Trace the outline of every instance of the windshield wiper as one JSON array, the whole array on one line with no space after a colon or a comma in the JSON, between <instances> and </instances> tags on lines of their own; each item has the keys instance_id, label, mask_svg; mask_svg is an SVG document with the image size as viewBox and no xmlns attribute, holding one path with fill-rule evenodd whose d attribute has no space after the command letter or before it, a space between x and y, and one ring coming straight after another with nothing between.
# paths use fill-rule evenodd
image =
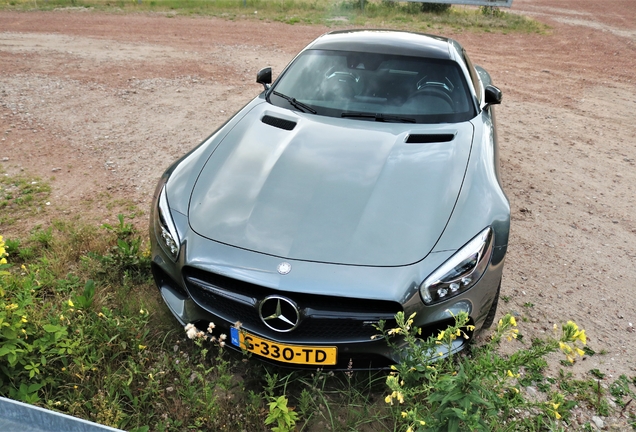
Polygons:
<instances>
[{"instance_id":1,"label":"windshield wiper","mask_svg":"<svg viewBox=\"0 0 636 432\"><path fill-rule=\"evenodd\" d=\"M305 104L297 100L296 99L276 91L272 91L273 94L284 99L290 103L293 106L298 109L299 109L303 112L309 112L313 114L317 114L317 111Z\"/></svg>"},{"instance_id":2,"label":"windshield wiper","mask_svg":"<svg viewBox=\"0 0 636 432\"><path fill-rule=\"evenodd\" d=\"M340 117L347 118L366 118L373 119L379 122L394 122L415 123L416 119L409 117L405 117L393 115L389 115L381 113L375 113L353 112L343 112Z\"/></svg>"}]
</instances>

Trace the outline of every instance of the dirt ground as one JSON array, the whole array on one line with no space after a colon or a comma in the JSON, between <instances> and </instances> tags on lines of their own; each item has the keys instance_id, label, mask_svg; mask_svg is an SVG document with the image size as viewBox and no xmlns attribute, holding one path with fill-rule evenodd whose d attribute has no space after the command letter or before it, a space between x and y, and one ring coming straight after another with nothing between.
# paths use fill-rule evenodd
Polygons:
<instances>
[{"instance_id":1,"label":"dirt ground","mask_svg":"<svg viewBox=\"0 0 636 432\"><path fill-rule=\"evenodd\" d=\"M487 68L504 93L504 103L497 108L503 180L512 208L513 221L499 313L512 312L523 318L519 326L527 339L552 331L552 324L572 319L587 330L590 348L602 353L578 361L572 370L581 376L594 367L614 378L621 374L635 375L636 325L636 227L635 208L636 168L636 11L632 0L514 0L512 11L533 17L552 26L548 35L447 32L466 47L474 62ZM207 136L230 115L262 90L254 81L257 70L271 64L276 75L300 48L329 28L279 24L250 18L240 20L152 15L115 15L68 10L52 12L0 13L0 167L10 175L22 170L51 181L51 204L39 212L38 222L81 215L84 220L114 222L117 211L111 205L131 202L147 210L157 178L169 164ZM25 231L24 223L1 228L8 237ZM558 370L560 356L551 357L552 371Z\"/></svg>"}]
</instances>

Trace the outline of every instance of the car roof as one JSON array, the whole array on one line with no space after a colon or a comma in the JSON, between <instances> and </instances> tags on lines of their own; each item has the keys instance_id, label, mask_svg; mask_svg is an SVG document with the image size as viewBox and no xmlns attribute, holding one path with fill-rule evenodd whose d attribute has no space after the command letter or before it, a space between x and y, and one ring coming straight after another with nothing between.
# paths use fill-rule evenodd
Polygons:
<instances>
[{"instance_id":1,"label":"car roof","mask_svg":"<svg viewBox=\"0 0 636 432\"><path fill-rule=\"evenodd\" d=\"M402 31L365 29L363 30L344 30L331 32L323 35L310 44L306 49L338 50L414 56L441 59L454 59L450 44L454 45L457 51L461 52L461 46L455 41L448 38L426 34Z\"/></svg>"}]
</instances>

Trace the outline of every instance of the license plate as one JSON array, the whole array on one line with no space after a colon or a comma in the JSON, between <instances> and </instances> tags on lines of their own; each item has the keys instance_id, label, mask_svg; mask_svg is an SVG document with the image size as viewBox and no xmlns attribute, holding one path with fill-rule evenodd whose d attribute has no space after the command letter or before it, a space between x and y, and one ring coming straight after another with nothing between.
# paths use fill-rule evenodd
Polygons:
<instances>
[{"instance_id":1,"label":"license plate","mask_svg":"<svg viewBox=\"0 0 636 432\"><path fill-rule=\"evenodd\" d=\"M235 328L231 328L231 342L233 345L246 350L260 356L274 360L287 363L309 365L335 365L337 361L337 347L329 346L308 346L284 344L261 338L244 331L240 331Z\"/></svg>"}]
</instances>

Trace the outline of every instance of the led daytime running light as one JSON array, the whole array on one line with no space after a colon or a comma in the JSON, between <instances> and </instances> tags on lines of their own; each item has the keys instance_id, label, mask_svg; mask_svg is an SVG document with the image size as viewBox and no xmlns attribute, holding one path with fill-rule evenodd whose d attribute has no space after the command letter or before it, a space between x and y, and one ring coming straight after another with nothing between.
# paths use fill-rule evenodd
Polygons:
<instances>
[{"instance_id":1,"label":"led daytime running light","mask_svg":"<svg viewBox=\"0 0 636 432\"><path fill-rule=\"evenodd\" d=\"M158 221L160 231L158 234L158 239L160 244L166 253L175 261L179 253L179 238L175 227L171 217L166 194L166 189L164 185L158 201Z\"/></svg>"},{"instance_id":2,"label":"led daytime running light","mask_svg":"<svg viewBox=\"0 0 636 432\"><path fill-rule=\"evenodd\" d=\"M420 286L420 292L423 302L428 305L444 301L465 291L474 285L481 277L487 268L492 252L494 241L494 233L489 226L481 232L430 275Z\"/></svg>"}]
</instances>

